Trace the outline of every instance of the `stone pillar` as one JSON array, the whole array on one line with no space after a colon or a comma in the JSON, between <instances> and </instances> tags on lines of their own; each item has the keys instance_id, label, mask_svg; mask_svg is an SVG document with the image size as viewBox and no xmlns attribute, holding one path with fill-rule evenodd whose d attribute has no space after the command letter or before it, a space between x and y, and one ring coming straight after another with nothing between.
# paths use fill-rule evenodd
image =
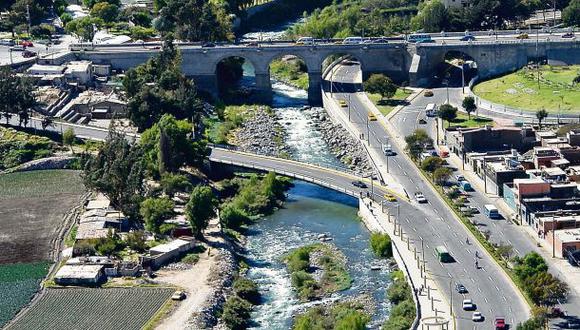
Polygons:
<instances>
[{"instance_id":1,"label":"stone pillar","mask_svg":"<svg viewBox=\"0 0 580 330\"><path fill-rule=\"evenodd\" d=\"M315 72L308 72L309 83L308 92L308 101L311 106L322 106L322 95L321 90L322 78L322 74L319 70Z\"/></svg>"},{"instance_id":2,"label":"stone pillar","mask_svg":"<svg viewBox=\"0 0 580 330\"><path fill-rule=\"evenodd\" d=\"M261 73L256 72L255 74L256 88L257 98L262 102L269 104L272 102L272 88L270 78L270 72L259 72Z\"/></svg>"},{"instance_id":3,"label":"stone pillar","mask_svg":"<svg viewBox=\"0 0 580 330\"><path fill-rule=\"evenodd\" d=\"M204 74L191 76L196 85L196 88L204 92L206 92L216 99L219 98L219 90L217 77L215 73L213 74Z\"/></svg>"}]
</instances>

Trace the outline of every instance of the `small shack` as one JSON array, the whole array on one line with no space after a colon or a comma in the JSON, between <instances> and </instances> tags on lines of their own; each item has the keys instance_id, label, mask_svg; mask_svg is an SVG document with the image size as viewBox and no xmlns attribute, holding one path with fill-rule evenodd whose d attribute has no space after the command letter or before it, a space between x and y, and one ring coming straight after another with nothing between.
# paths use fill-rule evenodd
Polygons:
<instances>
[{"instance_id":1,"label":"small shack","mask_svg":"<svg viewBox=\"0 0 580 330\"><path fill-rule=\"evenodd\" d=\"M103 270L105 265L97 265L75 264L71 265L67 264L59 269L54 278L56 284L67 286L67 285L90 286L97 286L104 282L106 278Z\"/></svg>"},{"instance_id":2,"label":"small shack","mask_svg":"<svg viewBox=\"0 0 580 330\"><path fill-rule=\"evenodd\" d=\"M141 263L144 268L150 267L156 269L179 258L191 250L195 247L195 240L191 237L182 237L167 243L156 246L150 249L148 254L141 257Z\"/></svg>"}]
</instances>

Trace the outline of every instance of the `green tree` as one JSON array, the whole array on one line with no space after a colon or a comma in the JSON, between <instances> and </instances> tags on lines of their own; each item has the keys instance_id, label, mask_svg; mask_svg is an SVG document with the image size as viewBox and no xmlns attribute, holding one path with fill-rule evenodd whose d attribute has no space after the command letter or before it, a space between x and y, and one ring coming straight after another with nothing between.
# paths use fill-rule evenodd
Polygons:
<instances>
[{"instance_id":1,"label":"green tree","mask_svg":"<svg viewBox=\"0 0 580 330\"><path fill-rule=\"evenodd\" d=\"M370 244L373 251L378 257L388 258L392 257L392 244L390 236L387 234L376 233L372 233L370 239Z\"/></svg>"},{"instance_id":2,"label":"green tree","mask_svg":"<svg viewBox=\"0 0 580 330\"><path fill-rule=\"evenodd\" d=\"M444 4L437 0L425 2L420 10L419 14L413 18L413 24L415 27L422 28L426 32L438 32L444 30L447 24L448 14Z\"/></svg>"},{"instance_id":3,"label":"green tree","mask_svg":"<svg viewBox=\"0 0 580 330\"><path fill-rule=\"evenodd\" d=\"M119 8L117 5L111 4L107 2L97 2L92 8L90 12L91 16L99 18L103 20L104 22L109 23L115 22L119 14Z\"/></svg>"},{"instance_id":4,"label":"green tree","mask_svg":"<svg viewBox=\"0 0 580 330\"><path fill-rule=\"evenodd\" d=\"M474 97L470 96L468 96L464 98L462 102L462 106L463 108L468 114L469 120L471 117L471 113L477 109L477 105L476 105Z\"/></svg>"},{"instance_id":5,"label":"green tree","mask_svg":"<svg viewBox=\"0 0 580 330\"><path fill-rule=\"evenodd\" d=\"M139 231L132 231L128 233L125 240L128 247L138 252L144 252L147 248L146 241L146 237L147 239L145 232L141 230L137 230Z\"/></svg>"},{"instance_id":6,"label":"green tree","mask_svg":"<svg viewBox=\"0 0 580 330\"><path fill-rule=\"evenodd\" d=\"M146 229L151 232L158 234L160 233L160 228L164 221L170 218L175 214L173 210L175 206L173 202L167 198L147 198L141 202L140 207L140 214L144 221Z\"/></svg>"},{"instance_id":7,"label":"green tree","mask_svg":"<svg viewBox=\"0 0 580 330\"><path fill-rule=\"evenodd\" d=\"M36 103L33 93L34 86L31 80L25 77L18 76L16 73L11 71L9 67L0 68L0 114L3 113L7 121L14 115L18 115L20 118L20 125L24 124L26 127L28 120L28 112Z\"/></svg>"},{"instance_id":8,"label":"green tree","mask_svg":"<svg viewBox=\"0 0 580 330\"><path fill-rule=\"evenodd\" d=\"M121 5L121 0L82 0L83 4L90 9L92 9L97 3L104 2L108 3L115 6L120 7Z\"/></svg>"},{"instance_id":9,"label":"green tree","mask_svg":"<svg viewBox=\"0 0 580 330\"><path fill-rule=\"evenodd\" d=\"M236 230L240 228L240 226L249 222L250 220L246 213L230 203L223 206L220 212L220 219L223 226Z\"/></svg>"},{"instance_id":10,"label":"green tree","mask_svg":"<svg viewBox=\"0 0 580 330\"><path fill-rule=\"evenodd\" d=\"M580 0L572 0L569 4L562 12L562 19L564 23L568 26L580 26Z\"/></svg>"},{"instance_id":11,"label":"green tree","mask_svg":"<svg viewBox=\"0 0 580 330\"><path fill-rule=\"evenodd\" d=\"M425 171L432 173L442 166L443 164L443 159L437 156L432 156L425 158L421 163L421 168Z\"/></svg>"},{"instance_id":12,"label":"green tree","mask_svg":"<svg viewBox=\"0 0 580 330\"><path fill-rule=\"evenodd\" d=\"M190 196L190 199L186 205L185 213L188 220L196 237L201 238L202 236L202 232L208 225L210 219L215 216L215 212L216 200L213 192L210 187L198 185L193 190Z\"/></svg>"},{"instance_id":13,"label":"green tree","mask_svg":"<svg viewBox=\"0 0 580 330\"><path fill-rule=\"evenodd\" d=\"M63 132L62 141L64 145L69 146L71 153L74 153L73 148L73 147L76 137L74 130L72 128L68 128Z\"/></svg>"},{"instance_id":14,"label":"green tree","mask_svg":"<svg viewBox=\"0 0 580 330\"><path fill-rule=\"evenodd\" d=\"M66 24L65 28L65 32L76 35L83 40L88 41L92 41L96 31L100 27L104 26L105 22L101 18L95 17L85 16L87 17L78 18L71 21Z\"/></svg>"},{"instance_id":15,"label":"green tree","mask_svg":"<svg viewBox=\"0 0 580 330\"><path fill-rule=\"evenodd\" d=\"M516 265L514 269L516 275L520 280L524 280L532 276L537 273L544 272L548 271L548 267L545 261L537 252L532 252L527 254L521 259L516 260Z\"/></svg>"},{"instance_id":16,"label":"green tree","mask_svg":"<svg viewBox=\"0 0 580 330\"><path fill-rule=\"evenodd\" d=\"M234 281L233 288L234 293L239 297L255 305L259 304L261 299L260 294L258 290L258 286L251 280L244 277L240 277Z\"/></svg>"},{"instance_id":17,"label":"green tree","mask_svg":"<svg viewBox=\"0 0 580 330\"><path fill-rule=\"evenodd\" d=\"M357 311L349 311L344 315L336 321L334 328L336 330L365 330L368 322L368 317L364 314Z\"/></svg>"},{"instance_id":18,"label":"green tree","mask_svg":"<svg viewBox=\"0 0 580 330\"><path fill-rule=\"evenodd\" d=\"M367 80L364 85L365 90L370 93L376 94L380 94L382 99L386 98L388 99L392 98L395 94L397 90L397 86L394 84L390 78L382 74L372 74Z\"/></svg>"},{"instance_id":19,"label":"green tree","mask_svg":"<svg viewBox=\"0 0 580 330\"><path fill-rule=\"evenodd\" d=\"M200 166L205 158L209 153L204 141L192 141L191 137L192 128L191 124L184 120L177 120L171 115L165 113L158 122L144 132L141 137L140 144L143 148L144 152L144 160L149 175L156 178L162 175L166 172L176 172L182 166L188 165L195 166Z\"/></svg>"},{"instance_id":20,"label":"green tree","mask_svg":"<svg viewBox=\"0 0 580 330\"><path fill-rule=\"evenodd\" d=\"M131 218L136 219L139 217L139 205L142 199L144 171L142 156L142 148L137 144L133 144L129 143L124 135L111 131L109 137L100 150L97 155L88 159L82 175L86 187L101 192L108 197L114 207L118 208Z\"/></svg>"},{"instance_id":21,"label":"green tree","mask_svg":"<svg viewBox=\"0 0 580 330\"><path fill-rule=\"evenodd\" d=\"M412 159L416 161L424 150L427 145L433 145L433 141L428 135L426 131L422 129L417 129L414 133L410 135L405 137L406 144L406 149L409 153Z\"/></svg>"},{"instance_id":22,"label":"green tree","mask_svg":"<svg viewBox=\"0 0 580 330\"><path fill-rule=\"evenodd\" d=\"M51 35L53 34L55 30L54 27L48 24L42 24L38 25L32 26L30 32L33 37L41 39L50 39Z\"/></svg>"},{"instance_id":23,"label":"green tree","mask_svg":"<svg viewBox=\"0 0 580 330\"><path fill-rule=\"evenodd\" d=\"M438 167L433 173L433 179L437 184L442 185L451 177L452 171L450 168L446 167Z\"/></svg>"},{"instance_id":24,"label":"green tree","mask_svg":"<svg viewBox=\"0 0 580 330\"><path fill-rule=\"evenodd\" d=\"M166 172L161 175L160 183L161 189L162 187L164 193L171 197L175 195L175 193L180 192L189 192L193 187L188 178L184 175L174 173L170 173Z\"/></svg>"},{"instance_id":25,"label":"green tree","mask_svg":"<svg viewBox=\"0 0 580 330\"><path fill-rule=\"evenodd\" d=\"M455 119L457 117L457 113L458 109L455 107L449 104L444 104L439 107L438 113L438 117L448 122L448 128L449 126L451 121Z\"/></svg>"},{"instance_id":26,"label":"green tree","mask_svg":"<svg viewBox=\"0 0 580 330\"><path fill-rule=\"evenodd\" d=\"M536 118L537 118L539 122L539 125L541 128L542 122L548 116L548 112L544 109L542 108L536 112Z\"/></svg>"},{"instance_id":27,"label":"green tree","mask_svg":"<svg viewBox=\"0 0 580 330\"><path fill-rule=\"evenodd\" d=\"M542 271L534 274L527 278L523 281L524 287L526 291L534 302L539 305L553 305L564 299L566 297L568 290L567 284L554 277L554 276L546 271Z\"/></svg>"}]
</instances>

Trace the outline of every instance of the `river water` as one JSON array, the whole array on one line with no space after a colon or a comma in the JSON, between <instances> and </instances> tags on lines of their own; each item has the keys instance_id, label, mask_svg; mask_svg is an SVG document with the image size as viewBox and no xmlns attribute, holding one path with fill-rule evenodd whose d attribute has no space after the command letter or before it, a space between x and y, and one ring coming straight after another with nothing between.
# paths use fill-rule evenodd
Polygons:
<instances>
[{"instance_id":1,"label":"river water","mask_svg":"<svg viewBox=\"0 0 580 330\"><path fill-rule=\"evenodd\" d=\"M264 302L256 308L253 314L254 329L274 330L291 328L293 315L306 309L316 303L300 303L292 289L289 274L281 260L282 256L294 248L316 242L318 234L324 233L333 238L331 242L346 256L348 269L353 281L351 288L327 298L323 302L366 293L371 294L376 306L376 311L370 324L370 328L378 328L388 316L390 306L386 296L386 289L390 283L389 271L384 260L380 261L375 259L369 245L369 232L357 216L358 200L335 191L300 181L295 181L295 186L289 190L287 201L284 208L252 225L248 233L247 256L250 267L247 276L258 283ZM274 93L272 106L277 115L280 124L286 129L287 135L286 143L290 148L291 157L296 160L336 167L344 167L329 150L308 112L303 110L307 105L307 92L273 80L272 87ZM275 40L281 38L282 32L291 24L287 24L282 28L273 31L248 34L243 37L254 40L258 38ZM245 63L242 85L251 86L254 82L254 70L250 63ZM370 265L379 262L383 266L380 271L370 271Z\"/></svg>"}]
</instances>

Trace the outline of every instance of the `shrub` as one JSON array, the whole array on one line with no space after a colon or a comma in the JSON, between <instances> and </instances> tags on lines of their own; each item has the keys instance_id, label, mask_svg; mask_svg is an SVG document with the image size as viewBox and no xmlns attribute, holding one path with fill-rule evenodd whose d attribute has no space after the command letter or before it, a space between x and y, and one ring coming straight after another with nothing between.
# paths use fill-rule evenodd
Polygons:
<instances>
[{"instance_id":1,"label":"shrub","mask_svg":"<svg viewBox=\"0 0 580 330\"><path fill-rule=\"evenodd\" d=\"M243 224L247 224L250 220L249 218L243 210L241 210L232 204L228 203L221 209L220 216L221 222L225 227L238 230Z\"/></svg>"},{"instance_id":2,"label":"shrub","mask_svg":"<svg viewBox=\"0 0 580 330\"><path fill-rule=\"evenodd\" d=\"M186 255L181 259L181 262L188 264L196 264L199 260L199 255L194 253L190 253Z\"/></svg>"},{"instance_id":3,"label":"shrub","mask_svg":"<svg viewBox=\"0 0 580 330\"><path fill-rule=\"evenodd\" d=\"M260 294L257 286L252 280L242 277L240 277L234 282L233 287L234 293L241 298L255 305L260 304Z\"/></svg>"},{"instance_id":4,"label":"shrub","mask_svg":"<svg viewBox=\"0 0 580 330\"><path fill-rule=\"evenodd\" d=\"M403 280L398 280L390 286L387 292L387 297L393 304L397 305L406 300L412 300L411 289L407 282Z\"/></svg>"},{"instance_id":5,"label":"shrub","mask_svg":"<svg viewBox=\"0 0 580 330\"><path fill-rule=\"evenodd\" d=\"M375 254L380 257L388 258L392 257L392 249L391 240L388 234L372 233L370 239L371 248Z\"/></svg>"},{"instance_id":6,"label":"shrub","mask_svg":"<svg viewBox=\"0 0 580 330\"><path fill-rule=\"evenodd\" d=\"M223 308L222 319L227 326L231 329L237 330L238 329L245 329L248 325L248 321L250 317L250 313L253 306L248 302L244 300L239 297L234 295L227 300Z\"/></svg>"}]
</instances>

